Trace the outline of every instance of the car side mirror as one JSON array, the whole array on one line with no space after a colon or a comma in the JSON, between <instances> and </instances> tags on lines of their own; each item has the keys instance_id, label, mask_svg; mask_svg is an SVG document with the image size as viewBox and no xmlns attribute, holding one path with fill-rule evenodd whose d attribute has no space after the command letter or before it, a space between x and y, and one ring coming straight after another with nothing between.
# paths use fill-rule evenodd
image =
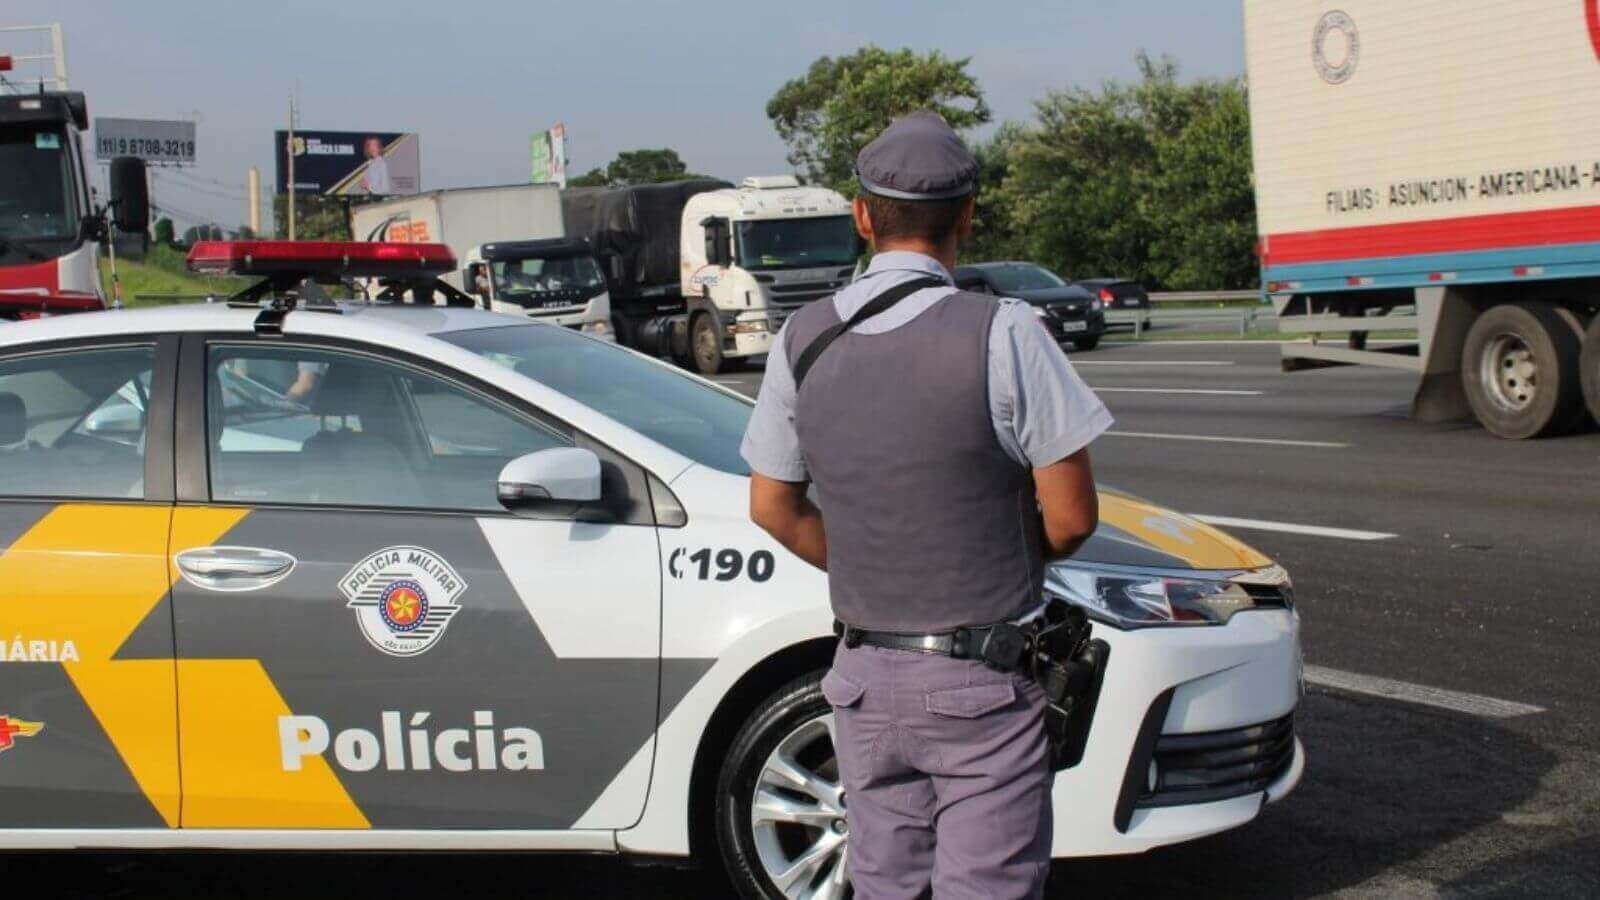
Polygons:
<instances>
[{"instance_id":1,"label":"car side mirror","mask_svg":"<svg viewBox=\"0 0 1600 900\"><path fill-rule=\"evenodd\" d=\"M594 452L585 448L561 447L533 452L513 459L503 467L497 479L497 495L500 503L510 511L548 512L576 517L584 507L599 503L602 499L601 462Z\"/></svg>"},{"instance_id":2,"label":"car side mirror","mask_svg":"<svg viewBox=\"0 0 1600 900\"><path fill-rule=\"evenodd\" d=\"M114 214L113 220L119 230L129 233L142 233L148 228L149 212L149 203L145 164L143 160L135 157L118 157L112 160L110 168L110 184Z\"/></svg>"}]
</instances>

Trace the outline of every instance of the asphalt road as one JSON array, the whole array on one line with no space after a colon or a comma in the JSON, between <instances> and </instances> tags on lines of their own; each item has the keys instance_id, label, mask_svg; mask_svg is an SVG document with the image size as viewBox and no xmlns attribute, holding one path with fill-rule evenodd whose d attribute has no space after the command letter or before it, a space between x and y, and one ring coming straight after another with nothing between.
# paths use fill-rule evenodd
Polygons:
<instances>
[{"instance_id":1,"label":"asphalt road","mask_svg":"<svg viewBox=\"0 0 1600 900\"><path fill-rule=\"evenodd\" d=\"M1313 684L1297 719L1310 764L1299 791L1241 830L1134 858L1060 862L1053 872L1050 896L1361 897L1600 896L1600 615L1600 433L1529 443L1502 442L1469 425L1422 425L1406 418L1412 376L1355 368L1282 375L1273 344L1164 344L1106 347L1073 357L1112 409L1118 424L1092 450L1099 479L1185 512L1278 523L1270 528L1228 528L1287 566L1296 580L1307 663L1329 674ZM636 898L718 897L725 890L708 874L639 866L600 857L369 855L186 855L28 855L0 858L0 876L32 897L81 897L476 896ZM720 379L754 394L760 371ZM1359 692L1324 686L1356 676Z\"/></svg>"}]
</instances>

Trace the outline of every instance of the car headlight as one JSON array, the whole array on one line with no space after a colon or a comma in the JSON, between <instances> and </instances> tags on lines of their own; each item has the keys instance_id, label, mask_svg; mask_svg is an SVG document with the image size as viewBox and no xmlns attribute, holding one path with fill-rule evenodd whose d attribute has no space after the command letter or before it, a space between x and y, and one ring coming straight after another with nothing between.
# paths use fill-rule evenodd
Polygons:
<instances>
[{"instance_id":1,"label":"car headlight","mask_svg":"<svg viewBox=\"0 0 1600 900\"><path fill-rule=\"evenodd\" d=\"M1046 318L1050 315L1045 308L1038 306L1031 307L1034 314L1038 317L1042 318Z\"/></svg>"},{"instance_id":2,"label":"car headlight","mask_svg":"<svg viewBox=\"0 0 1600 900\"><path fill-rule=\"evenodd\" d=\"M1236 612L1262 608L1293 608L1292 586L1285 571L1276 566L1261 570L1207 573L1202 577L1179 571L1145 570L1128 567L1081 565L1068 562L1047 567L1044 591L1083 608L1092 618L1123 629L1163 626L1200 626L1225 624Z\"/></svg>"}]
</instances>

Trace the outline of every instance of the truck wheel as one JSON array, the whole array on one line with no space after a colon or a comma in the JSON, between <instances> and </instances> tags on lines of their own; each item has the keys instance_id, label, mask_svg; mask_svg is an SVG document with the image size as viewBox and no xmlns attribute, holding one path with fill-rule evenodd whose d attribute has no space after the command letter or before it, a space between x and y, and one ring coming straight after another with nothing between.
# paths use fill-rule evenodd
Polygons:
<instances>
[{"instance_id":1,"label":"truck wheel","mask_svg":"<svg viewBox=\"0 0 1600 900\"><path fill-rule=\"evenodd\" d=\"M845 802L833 745L833 713L820 689L821 670L792 681L774 693L752 713L734 741L717 782L716 820L718 841L731 881L746 900L778 900L782 898L843 898L847 895Z\"/></svg>"},{"instance_id":2,"label":"truck wheel","mask_svg":"<svg viewBox=\"0 0 1600 900\"><path fill-rule=\"evenodd\" d=\"M1575 428L1582 415L1579 363L1580 343L1570 327L1547 302L1496 305L1478 317L1466 336L1462 360L1463 387L1472 411L1485 428L1501 438L1522 439L1558 434Z\"/></svg>"},{"instance_id":3,"label":"truck wheel","mask_svg":"<svg viewBox=\"0 0 1600 900\"><path fill-rule=\"evenodd\" d=\"M1582 391L1590 414L1596 422L1600 424L1600 313L1597 313L1591 321L1587 331L1580 357Z\"/></svg>"},{"instance_id":4,"label":"truck wheel","mask_svg":"<svg viewBox=\"0 0 1600 900\"><path fill-rule=\"evenodd\" d=\"M690 350L695 369L702 375L714 375L724 370L725 364L722 349L722 336L717 318L709 313L701 313L694 318L691 327L690 339L691 345Z\"/></svg>"}]
</instances>

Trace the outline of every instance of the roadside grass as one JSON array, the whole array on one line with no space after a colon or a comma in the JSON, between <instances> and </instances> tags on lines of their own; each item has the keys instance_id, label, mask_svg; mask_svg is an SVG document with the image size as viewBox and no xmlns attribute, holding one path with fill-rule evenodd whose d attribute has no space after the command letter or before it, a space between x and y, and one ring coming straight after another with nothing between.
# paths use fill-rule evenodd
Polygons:
<instances>
[{"instance_id":1,"label":"roadside grass","mask_svg":"<svg viewBox=\"0 0 1600 900\"><path fill-rule=\"evenodd\" d=\"M130 308L170 304L213 294L222 299L249 284L249 279L197 276L186 271L183 251L170 247L157 245L152 247L143 260L117 259L117 269L122 288L123 304ZM110 260L101 258L101 276L107 298L113 296Z\"/></svg>"}]
</instances>

